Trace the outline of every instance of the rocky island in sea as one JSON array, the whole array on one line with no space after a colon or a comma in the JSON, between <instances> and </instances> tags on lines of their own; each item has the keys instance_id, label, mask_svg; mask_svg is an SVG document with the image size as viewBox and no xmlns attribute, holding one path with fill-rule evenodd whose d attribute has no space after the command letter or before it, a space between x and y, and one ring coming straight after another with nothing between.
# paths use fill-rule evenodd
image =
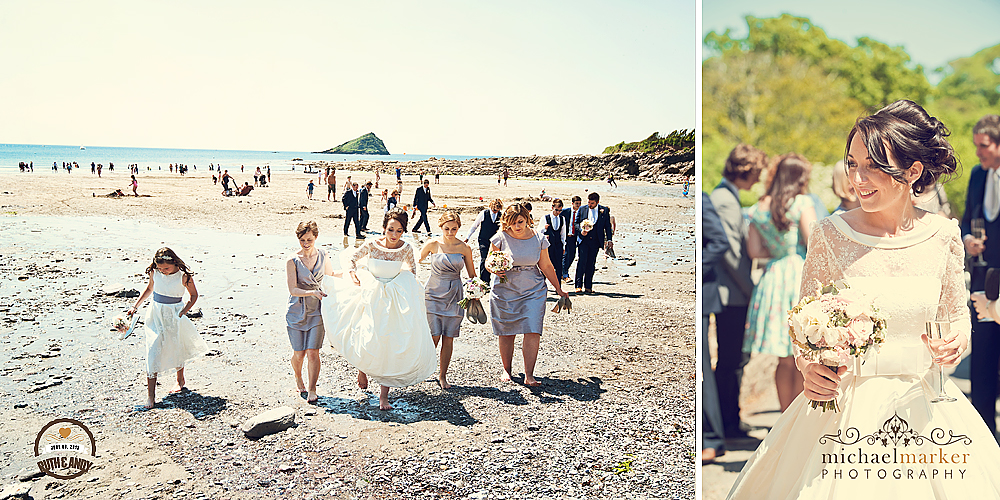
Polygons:
<instances>
[{"instance_id":1,"label":"rocky island in sea","mask_svg":"<svg viewBox=\"0 0 1000 500\"><path fill-rule=\"evenodd\" d=\"M390 155L382 140L377 137L374 133L370 132L366 134L327 150L316 152L327 154L357 154L380 155Z\"/></svg>"}]
</instances>

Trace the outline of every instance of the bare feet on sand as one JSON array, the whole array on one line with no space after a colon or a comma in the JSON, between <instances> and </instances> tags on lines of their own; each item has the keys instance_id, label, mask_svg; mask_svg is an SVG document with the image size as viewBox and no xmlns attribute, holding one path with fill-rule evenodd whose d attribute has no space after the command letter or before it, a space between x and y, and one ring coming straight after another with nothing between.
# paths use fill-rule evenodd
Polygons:
<instances>
[{"instance_id":1,"label":"bare feet on sand","mask_svg":"<svg viewBox=\"0 0 1000 500\"><path fill-rule=\"evenodd\" d=\"M368 379L365 373L359 371L357 379L357 383L359 388L365 391L368 387Z\"/></svg>"},{"instance_id":2,"label":"bare feet on sand","mask_svg":"<svg viewBox=\"0 0 1000 500\"><path fill-rule=\"evenodd\" d=\"M511 381L511 374L505 370L501 372L500 381L503 383L510 383Z\"/></svg>"},{"instance_id":3,"label":"bare feet on sand","mask_svg":"<svg viewBox=\"0 0 1000 500\"><path fill-rule=\"evenodd\" d=\"M307 397L307 403L311 404L315 404L318 400L318 396L316 392L312 391L313 392L308 392Z\"/></svg>"},{"instance_id":4,"label":"bare feet on sand","mask_svg":"<svg viewBox=\"0 0 1000 500\"><path fill-rule=\"evenodd\" d=\"M526 375L524 379L524 385L525 385L529 387L539 387L542 385L540 381L536 380L533 376L530 376Z\"/></svg>"},{"instance_id":5,"label":"bare feet on sand","mask_svg":"<svg viewBox=\"0 0 1000 500\"><path fill-rule=\"evenodd\" d=\"M176 394L181 392L185 390L185 379L183 374L182 367L177 373L177 386L168 392L171 394Z\"/></svg>"},{"instance_id":6,"label":"bare feet on sand","mask_svg":"<svg viewBox=\"0 0 1000 500\"><path fill-rule=\"evenodd\" d=\"M381 386L379 402L380 411L381 410L385 411L393 409L392 405L388 401L388 397L389 387L385 386Z\"/></svg>"},{"instance_id":7,"label":"bare feet on sand","mask_svg":"<svg viewBox=\"0 0 1000 500\"><path fill-rule=\"evenodd\" d=\"M302 379L298 377L296 377L296 385L299 393L305 393L308 391L307 390L304 383Z\"/></svg>"},{"instance_id":8,"label":"bare feet on sand","mask_svg":"<svg viewBox=\"0 0 1000 500\"><path fill-rule=\"evenodd\" d=\"M177 394L182 392L186 390L186 387L183 385L178 384L178 385L169 391L169 394Z\"/></svg>"},{"instance_id":9,"label":"bare feet on sand","mask_svg":"<svg viewBox=\"0 0 1000 500\"><path fill-rule=\"evenodd\" d=\"M145 405L143 405L143 409L148 410L154 408L155 404L155 400L151 399L148 399Z\"/></svg>"},{"instance_id":10,"label":"bare feet on sand","mask_svg":"<svg viewBox=\"0 0 1000 500\"><path fill-rule=\"evenodd\" d=\"M452 386L447 381L445 376L439 376L438 378L438 382L441 388L444 389L450 389Z\"/></svg>"}]
</instances>

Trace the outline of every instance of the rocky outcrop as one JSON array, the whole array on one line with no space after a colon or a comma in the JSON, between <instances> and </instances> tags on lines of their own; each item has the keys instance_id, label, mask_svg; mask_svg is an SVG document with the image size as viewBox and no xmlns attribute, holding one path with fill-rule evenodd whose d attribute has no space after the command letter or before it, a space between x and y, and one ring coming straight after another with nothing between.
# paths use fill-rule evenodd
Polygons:
<instances>
[{"instance_id":1,"label":"rocky outcrop","mask_svg":"<svg viewBox=\"0 0 1000 500\"><path fill-rule=\"evenodd\" d=\"M635 180L669 184L683 182L684 176L694 176L694 149L687 151L656 154L646 153L621 153L594 155L572 155L478 158L460 161L435 158L412 162L365 160L349 162L306 162L301 164L321 167L334 166L339 169L368 170L379 168L389 171L399 168L406 174L415 174L422 170L432 174L439 168L442 174L457 175L497 175L507 169L512 176L523 177L569 179L605 179L612 173L618 180Z\"/></svg>"},{"instance_id":2,"label":"rocky outcrop","mask_svg":"<svg viewBox=\"0 0 1000 500\"><path fill-rule=\"evenodd\" d=\"M357 154L380 155L388 155L390 154L382 141L372 132L369 133L335 147L318 153L335 154Z\"/></svg>"}]
</instances>

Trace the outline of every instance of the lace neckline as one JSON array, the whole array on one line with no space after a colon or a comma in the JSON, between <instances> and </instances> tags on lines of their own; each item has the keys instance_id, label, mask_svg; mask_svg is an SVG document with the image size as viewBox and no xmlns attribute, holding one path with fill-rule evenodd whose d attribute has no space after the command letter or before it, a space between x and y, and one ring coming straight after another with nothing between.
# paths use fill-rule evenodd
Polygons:
<instances>
[{"instance_id":1,"label":"lace neckline","mask_svg":"<svg viewBox=\"0 0 1000 500\"><path fill-rule=\"evenodd\" d=\"M871 247L889 249L907 248L928 240L937 234L947 219L933 214L925 215L928 223L925 227L913 229L898 237L873 236L856 231L838 214L833 214L828 217L833 224L843 235L857 243Z\"/></svg>"},{"instance_id":2,"label":"lace neckline","mask_svg":"<svg viewBox=\"0 0 1000 500\"><path fill-rule=\"evenodd\" d=\"M397 248L389 248L385 246L381 243L379 239L372 241L373 246L375 246L378 250L388 252L394 252L399 251L405 248L409 244L405 241L402 241L400 246Z\"/></svg>"}]
</instances>

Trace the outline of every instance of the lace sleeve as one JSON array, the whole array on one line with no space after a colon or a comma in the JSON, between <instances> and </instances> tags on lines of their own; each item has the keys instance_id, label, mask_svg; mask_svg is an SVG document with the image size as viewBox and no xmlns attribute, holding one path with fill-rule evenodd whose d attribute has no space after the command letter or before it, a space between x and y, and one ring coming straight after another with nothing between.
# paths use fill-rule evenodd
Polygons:
<instances>
[{"instance_id":1,"label":"lace sleeve","mask_svg":"<svg viewBox=\"0 0 1000 500\"><path fill-rule=\"evenodd\" d=\"M410 269L415 276L417 272L417 266L414 255L413 246L407 242L405 246L401 253L405 263Z\"/></svg>"},{"instance_id":2,"label":"lace sleeve","mask_svg":"<svg viewBox=\"0 0 1000 500\"><path fill-rule=\"evenodd\" d=\"M810 236L807 254L804 262L800 286L800 297L817 294L817 286L829 284L843 278L842 271L836 264L831 243L828 232L836 230L830 222L825 220L815 225Z\"/></svg>"},{"instance_id":3,"label":"lace sleeve","mask_svg":"<svg viewBox=\"0 0 1000 500\"><path fill-rule=\"evenodd\" d=\"M948 253L943 275L941 279L941 290L940 303L949 305L952 328L957 331L968 339L971 331L971 315L968 307L969 293L965 286L964 265L965 248L961 240L960 229L952 222L948 227Z\"/></svg>"},{"instance_id":4,"label":"lace sleeve","mask_svg":"<svg viewBox=\"0 0 1000 500\"><path fill-rule=\"evenodd\" d=\"M372 242L366 242L359 248L354 252L350 260L351 264L350 272L357 271L357 262L363 258L369 255L371 250Z\"/></svg>"}]
</instances>

